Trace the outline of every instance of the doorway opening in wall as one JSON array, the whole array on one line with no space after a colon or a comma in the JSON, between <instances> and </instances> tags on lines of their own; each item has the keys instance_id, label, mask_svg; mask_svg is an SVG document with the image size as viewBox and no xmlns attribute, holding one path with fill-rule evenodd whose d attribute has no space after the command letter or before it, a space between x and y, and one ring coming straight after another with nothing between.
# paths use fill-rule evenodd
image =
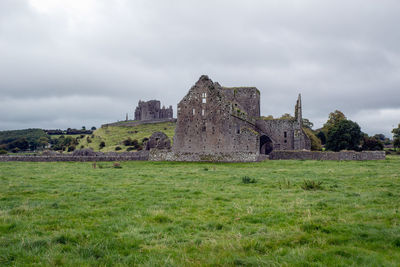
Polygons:
<instances>
[{"instance_id":1,"label":"doorway opening in wall","mask_svg":"<svg viewBox=\"0 0 400 267\"><path fill-rule=\"evenodd\" d=\"M271 140L268 136L264 135L263 134L260 138L260 154L265 154L267 155L271 153L273 149L273 144Z\"/></svg>"}]
</instances>

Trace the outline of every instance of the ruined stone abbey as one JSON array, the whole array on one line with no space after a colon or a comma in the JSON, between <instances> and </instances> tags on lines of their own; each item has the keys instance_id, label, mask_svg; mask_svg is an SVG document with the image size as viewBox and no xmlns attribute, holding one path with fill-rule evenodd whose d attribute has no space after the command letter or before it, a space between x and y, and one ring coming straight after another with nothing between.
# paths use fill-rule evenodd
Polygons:
<instances>
[{"instance_id":1,"label":"ruined stone abbey","mask_svg":"<svg viewBox=\"0 0 400 267\"><path fill-rule=\"evenodd\" d=\"M255 155L268 154L274 150L310 150L311 144L310 140L302 129L302 111L300 94L296 104L294 119L263 119L260 115L260 91L254 87L223 87L219 84L214 82L204 75L198 81L178 104L177 121L172 151L177 154L187 153L212 154L251 154Z\"/></svg>"}]
</instances>

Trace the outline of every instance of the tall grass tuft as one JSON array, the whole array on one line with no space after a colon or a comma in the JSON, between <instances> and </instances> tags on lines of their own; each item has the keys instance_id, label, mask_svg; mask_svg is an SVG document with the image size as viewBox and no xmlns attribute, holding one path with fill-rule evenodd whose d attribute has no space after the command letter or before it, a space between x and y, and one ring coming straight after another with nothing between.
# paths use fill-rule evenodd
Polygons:
<instances>
[{"instance_id":1,"label":"tall grass tuft","mask_svg":"<svg viewBox=\"0 0 400 267\"><path fill-rule=\"evenodd\" d=\"M255 178L251 178L248 176L243 176L242 179L242 183L245 184L255 183L257 182Z\"/></svg>"},{"instance_id":2,"label":"tall grass tuft","mask_svg":"<svg viewBox=\"0 0 400 267\"><path fill-rule=\"evenodd\" d=\"M323 189L322 184L324 182L320 181L308 180L304 180L302 184L301 183L301 188L304 190L321 190Z\"/></svg>"}]
</instances>

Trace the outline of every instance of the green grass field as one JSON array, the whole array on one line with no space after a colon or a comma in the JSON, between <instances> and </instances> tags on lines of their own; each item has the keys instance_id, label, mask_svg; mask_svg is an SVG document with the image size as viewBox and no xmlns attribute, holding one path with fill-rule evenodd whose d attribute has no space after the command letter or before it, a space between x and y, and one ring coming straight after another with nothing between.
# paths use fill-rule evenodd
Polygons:
<instances>
[{"instance_id":1,"label":"green grass field","mask_svg":"<svg viewBox=\"0 0 400 267\"><path fill-rule=\"evenodd\" d=\"M0 266L138 266L289 266L400 266L400 157L392 156L384 161L354 162L320 161L269 161L258 163L177 163L155 162L121 162L121 168L112 168L113 162L98 163L96 169L89 163L0 163ZM323 183L314 190L303 190L304 179ZM256 183L243 183L243 176L255 179Z\"/></svg>"}]
</instances>

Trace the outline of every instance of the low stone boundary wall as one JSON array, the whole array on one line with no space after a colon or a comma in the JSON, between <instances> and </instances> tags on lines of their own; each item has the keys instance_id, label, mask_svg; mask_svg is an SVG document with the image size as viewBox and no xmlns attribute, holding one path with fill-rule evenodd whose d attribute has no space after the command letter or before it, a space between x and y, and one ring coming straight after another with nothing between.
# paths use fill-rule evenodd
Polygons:
<instances>
[{"instance_id":1,"label":"low stone boundary wall","mask_svg":"<svg viewBox=\"0 0 400 267\"><path fill-rule=\"evenodd\" d=\"M10 155L0 156L0 162L9 162L13 161L30 162L65 162L69 161L76 162L83 162L106 161L147 161L149 158L149 151L143 151L139 152L131 152L127 155L125 152L124 155L105 155L83 156L61 155L41 156L21 155L23 156L15 155Z\"/></svg>"},{"instance_id":2,"label":"low stone boundary wall","mask_svg":"<svg viewBox=\"0 0 400 267\"><path fill-rule=\"evenodd\" d=\"M152 149L151 151L127 152L119 154L115 153L95 155L53 155L45 156L23 155L8 155L0 156L0 162L9 162L13 161L30 162L68 162L66 161L79 162L110 161L171 161L194 162L254 162L267 159L262 157L258 154L252 153L242 153L240 152L227 154L223 153L213 154L189 153L178 153L168 150L162 150ZM385 160L385 151L373 151L357 152L353 151L331 152L303 151L273 151L269 156L270 160Z\"/></svg>"},{"instance_id":3,"label":"low stone boundary wall","mask_svg":"<svg viewBox=\"0 0 400 267\"><path fill-rule=\"evenodd\" d=\"M268 158L271 160L288 160L292 159L297 160L385 160L386 156L384 151L366 151L360 152L352 151L330 152L308 151L273 151Z\"/></svg>"},{"instance_id":4,"label":"low stone boundary wall","mask_svg":"<svg viewBox=\"0 0 400 267\"><path fill-rule=\"evenodd\" d=\"M254 153L240 153L242 152L225 154L225 153L210 154L194 153L178 153L168 150L158 150L154 149L150 151L149 160L152 161L170 161L193 162L255 162L258 158L258 154Z\"/></svg>"}]
</instances>

